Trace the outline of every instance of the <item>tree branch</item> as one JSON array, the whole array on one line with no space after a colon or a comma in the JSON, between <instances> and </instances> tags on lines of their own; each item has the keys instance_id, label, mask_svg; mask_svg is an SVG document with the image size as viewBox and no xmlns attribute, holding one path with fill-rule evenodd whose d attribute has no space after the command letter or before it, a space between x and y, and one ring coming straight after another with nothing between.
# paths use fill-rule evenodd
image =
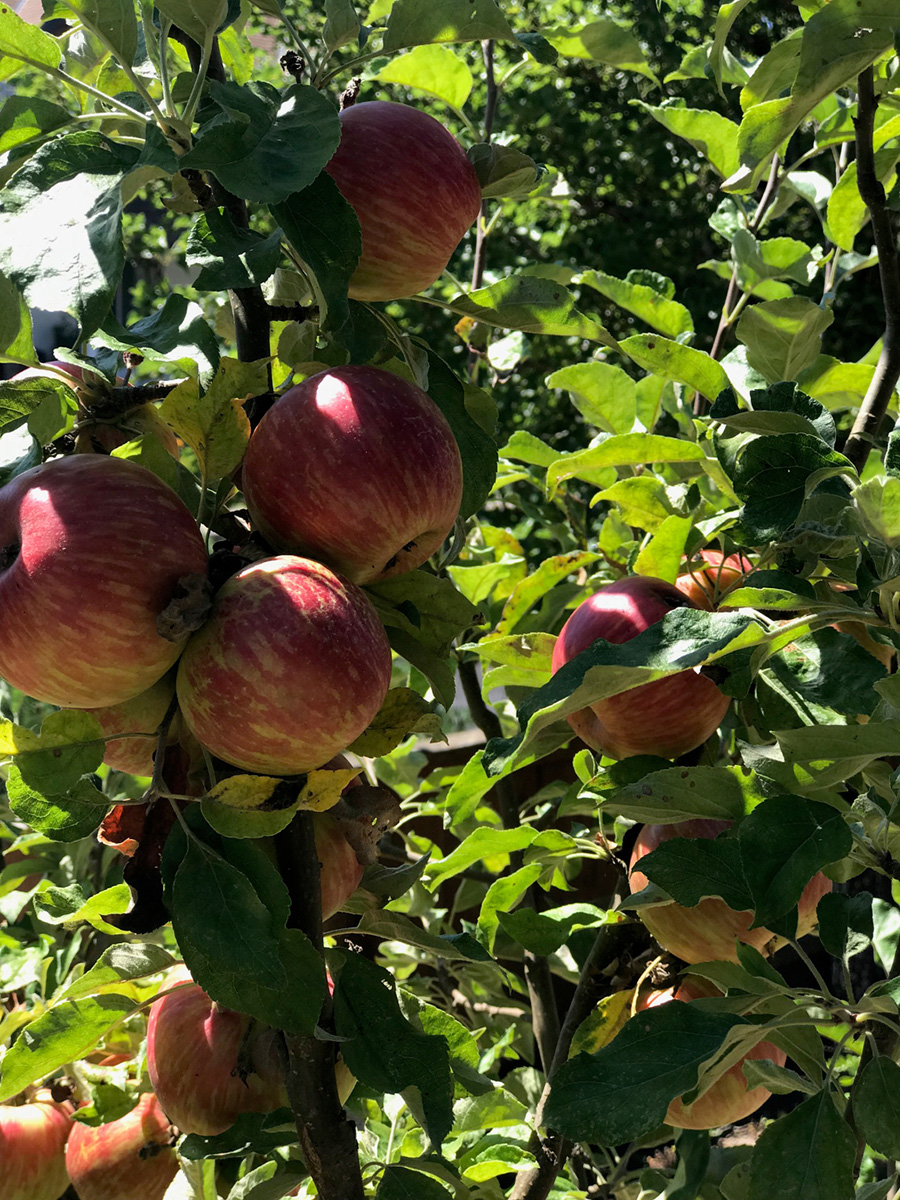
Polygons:
<instances>
[{"instance_id":1,"label":"tree branch","mask_svg":"<svg viewBox=\"0 0 900 1200\"><path fill-rule=\"evenodd\" d=\"M879 272L885 315L885 328L881 352L870 384L844 448L844 453L861 473L900 376L900 260L893 217L887 207L885 190L877 176L873 143L874 124L878 101L875 95L873 68L869 68L858 77L858 115L855 119L858 191L870 212L875 244L878 254Z\"/></svg>"}]
</instances>

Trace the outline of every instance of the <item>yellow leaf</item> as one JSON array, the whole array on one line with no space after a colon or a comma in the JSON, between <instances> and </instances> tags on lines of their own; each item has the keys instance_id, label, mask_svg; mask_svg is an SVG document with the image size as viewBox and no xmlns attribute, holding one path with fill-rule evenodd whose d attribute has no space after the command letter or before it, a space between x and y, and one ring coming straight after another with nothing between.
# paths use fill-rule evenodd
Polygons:
<instances>
[{"instance_id":1,"label":"yellow leaf","mask_svg":"<svg viewBox=\"0 0 900 1200\"><path fill-rule=\"evenodd\" d=\"M233 359L223 359L209 388L201 398L197 380L188 379L176 387L160 405L160 415L193 450L205 478L209 480L230 475L241 462L250 434L249 421L243 407L245 400L267 390L267 359L245 364Z\"/></svg>"},{"instance_id":2,"label":"yellow leaf","mask_svg":"<svg viewBox=\"0 0 900 1200\"><path fill-rule=\"evenodd\" d=\"M570 1053L570 1057L580 1052L595 1053L610 1042L621 1030L630 1018L634 989L628 989L613 994L600 1000L592 1013L577 1029L573 1038Z\"/></svg>"},{"instance_id":3,"label":"yellow leaf","mask_svg":"<svg viewBox=\"0 0 900 1200\"><path fill-rule=\"evenodd\" d=\"M339 799L343 790L360 772L358 768L329 770L322 769L311 771L308 775L306 784L300 794L299 808L316 812L326 811L335 805Z\"/></svg>"}]
</instances>

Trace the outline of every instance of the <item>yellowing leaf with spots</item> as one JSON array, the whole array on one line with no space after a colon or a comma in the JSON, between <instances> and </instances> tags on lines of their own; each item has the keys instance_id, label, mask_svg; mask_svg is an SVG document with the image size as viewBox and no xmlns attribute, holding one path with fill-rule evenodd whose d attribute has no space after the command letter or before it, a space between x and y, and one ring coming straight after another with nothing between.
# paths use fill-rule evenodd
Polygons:
<instances>
[{"instance_id":1,"label":"yellowing leaf with spots","mask_svg":"<svg viewBox=\"0 0 900 1200\"><path fill-rule=\"evenodd\" d=\"M610 1042L621 1030L630 1018L634 989L627 989L613 994L600 1000L591 1015L578 1027L573 1038L570 1053L570 1057L578 1053L595 1053Z\"/></svg>"},{"instance_id":2,"label":"yellowing leaf with spots","mask_svg":"<svg viewBox=\"0 0 900 1200\"><path fill-rule=\"evenodd\" d=\"M281 778L245 774L233 776L219 782L202 798L224 806L245 809L255 809L264 808L272 812L292 807L296 804L298 793L297 786Z\"/></svg>"},{"instance_id":3,"label":"yellowing leaf with spots","mask_svg":"<svg viewBox=\"0 0 900 1200\"><path fill-rule=\"evenodd\" d=\"M319 769L309 772L306 783L300 794L298 808L316 812L326 811L334 806L340 798L343 789L361 773L358 767L334 770Z\"/></svg>"},{"instance_id":4,"label":"yellowing leaf with spots","mask_svg":"<svg viewBox=\"0 0 900 1200\"><path fill-rule=\"evenodd\" d=\"M244 363L231 359L223 359L210 386L204 395L200 396L198 382L193 379L185 380L170 393L160 407L161 416L193 450L204 477L209 480L230 475L241 462L250 434L249 421L243 406L246 400L267 390L266 360Z\"/></svg>"},{"instance_id":5,"label":"yellowing leaf with spots","mask_svg":"<svg viewBox=\"0 0 900 1200\"><path fill-rule=\"evenodd\" d=\"M349 747L354 753L367 757L380 757L391 752L412 732L428 734L432 740L448 740L442 733L440 718L433 710L433 705L410 688L391 688L370 726Z\"/></svg>"}]
</instances>

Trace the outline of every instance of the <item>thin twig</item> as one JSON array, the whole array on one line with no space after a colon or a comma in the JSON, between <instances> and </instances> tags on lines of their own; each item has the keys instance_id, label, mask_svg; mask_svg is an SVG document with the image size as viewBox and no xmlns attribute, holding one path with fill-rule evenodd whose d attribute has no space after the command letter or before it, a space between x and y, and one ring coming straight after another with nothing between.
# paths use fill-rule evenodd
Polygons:
<instances>
[{"instance_id":1,"label":"thin twig","mask_svg":"<svg viewBox=\"0 0 900 1200\"><path fill-rule=\"evenodd\" d=\"M900 263L894 219L887 206L885 190L876 173L873 140L875 116L878 102L874 89L874 69L869 68L858 77L858 114L855 120L858 191L870 212L874 240L878 255L879 272L885 315L885 327L881 352L870 384L844 448L844 453L858 471L862 472L900 376Z\"/></svg>"}]
</instances>

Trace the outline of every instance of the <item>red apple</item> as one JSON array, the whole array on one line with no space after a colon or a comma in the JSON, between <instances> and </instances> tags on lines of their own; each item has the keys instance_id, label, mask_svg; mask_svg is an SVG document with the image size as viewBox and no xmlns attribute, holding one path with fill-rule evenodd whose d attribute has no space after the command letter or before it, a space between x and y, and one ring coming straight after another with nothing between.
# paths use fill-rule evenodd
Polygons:
<instances>
[{"instance_id":1,"label":"red apple","mask_svg":"<svg viewBox=\"0 0 900 1200\"><path fill-rule=\"evenodd\" d=\"M135 1108L117 1120L95 1127L74 1122L66 1149L66 1167L80 1200L161 1200L179 1170L169 1122L154 1094L143 1093Z\"/></svg>"},{"instance_id":2,"label":"red apple","mask_svg":"<svg viewBox=\"0 0 900 1200\"><path fill-rule=\"evenodd\" d=\"M744 1061L767 1059L782 1067L786 1060L786 1054L772 1043L764 1041L759 1043L750 1050L691 1105L685 1105L681 1097L670 1102L665 1121L676 1128L691 1129L711 1129L743 1120L754 1113L772 1094L763 1085L749 1090L743 1068ZM712 984L697 977L690 977L677 987L645 993L639 1000L637 1006L638 1011L660 1006L670 1002L689 1002L696 999L722 995Z\"/></svg>"},{"instance_id":3,"label":"red apple","mask_svg":"<svg viewBox=\"0 0 900 1200\"><path fill-rule=\"evenodd\" d=\"M732 910L721 897L711 896L702 899L695 907L685 907L674 902L639 909L640 919L662 947L688 963L708 961L737 961L736 940L753 946L762 953L771 953L781 942L771 931L763 927L750 929L753 912ZM732 825L730 821L696 819L673 824L643 826L633 849L630 864L630 883L632 894L642 890L649 882L646 876L636 865L643 856L670 838L715 838ZM805 936L815 928L817 905L822 896L833 889L833 882L819 872L807 884L799 900L797 937Z\"/></svg>"},{"instance_id":4,"label":"red apple","mask_svg":"<svg viewBox=\"0 0 900 1200\"><path fill-rule=\"evenodd\" d=\"M224 1132L245 1112L267 1113L289 1104L275 1030L257 1025L248 1017L215 1004L193 980L183 963L168 973L163 987L187 984L152 1004L148 1027L147 1052L148 1071L157 1096L170 1121L182 1132L210 1136ZM339 1059L335 1069L339 1095L343 1102L351 1092L356 1081Z\"/></svg>"},{"instance_id":5,"label":"red apple","mask_svg":"<svg viewBox=\"0 0 900 1200\"><path fill-rule=\"evenodd\" d=\"M353 849L341 830L340 823L326 812L314 815L313 819L316 845L321 866L321 891L323 920L342 910L345 903L359 885L362 878L363 869Z\"/></svg>"},{"instance_id":6,"label":"red apple","mask_svg":"<svg viewBox=\"0 0 900 1200\"><path fill-rule=\"evenodd\" d=\"M5 1200L57 1200L67 1187L69 1179L66 1169L65 1145L73 1124L69 1105L53 1101L48 1091L40 1091L30 1103L0 1105L0 1172L3 1176L0 1191Z\"/></svg>"},{"instance_id":7,"label":"red apple","mask_svg":"<svg viewBox=\"0 0 900 1200\"><path fill-rule=\"evenodd\" d=\"M124 734L151 735L156 733L167 712L175 692L175 675L170 672L139 695L116 705L90 710L99 721L104 735ZM149 776L153 771L157 739L153 736L118 737L106 742L103 761L112 768L132 775Z\"/></svg>"},{"instance_id":8,"label":"red apple","mask_svg":"<svg viewBox=\"0 0 900 1200\"><path fill-rule=\"evenodd\" d=\"M242 485L253 523L277 548L318 558L356 583L365 583L404 573L424 563L452 531L462 496L462 464L456 440L443 414L425 392L390 372L367 366L348 366L316 374L285 393L265 415L251 437L244 459Z\"/></svg>"},{"instance_id":9,"label":"red apple","mask_svg":"<svg viewBox=\"0 0 900 1200\"><path fill-rule=\"evenodd\" d=\"M0 676L30 696L63 707L94 708L117 704L134 697L155 683L176 661L187 638L169 641L157 632L157 618L171 601L184 577L206 574L207 556L201 534L183 501L151 472L134 463L97 455L77 455L48 462L18 476L0 490Z\"/></svg>"},{"instance_id":10,"label":"red apple","mask_svg":"<svg viewBox=\"0 0 900 1200\"><path fill-rule=\"evenodd\" d=\"M362 254L350 284L349 296L364 301L384 301L413 295L430 286L441 275L458 244L480 212L481 190L476 171L457 140L436 120L418 109L392 102L372 101L353 105L341 112L342 135L339 147L325 169L358 216L362 234Z\"/></svg>"},{"instance_id":11,"label":"red apple","mask_svg":"<svg viewBox=\"0 0 900 1200\"><path fill-rule=\"evenodd\" d=\"M147 1056L148 1072L158 1099L169 1120L182 1132L210 1136L226 1131L243 1112L270 1112L288 1103L273 1030L253 1025L251 1018L219 1006L193 981L187 968L182 965L169 972L163 985L167 989L185 981L189 984L153 1003L148 1024ZM247 1073L239 1073L239 1055Z\"/></svg>"},{"instance_id":12,"label":"red apple","mask_svg":"<svg viewBox=\"0 0 900 1200\"><path fill-rule=\"evenodd\" d=\"M676 578L675 587L690 599L696 607L712 612L728 592L740 584L746 574L754 568L749 560L740 554L733 554L726 557L722 552L714 549L702 549L694 559L686 563L684 572Z\"/></svg>"},{"instance_id":13,"label":"red apple","mask_svg":"<svg viewBox=\"0 0 900 1200\"><path fill-rule=\"evenodd\" d=\"M717 728L729 707L729 700L711 680L691 669L607 698L567 716L569 724L588 746L617 759L643 754L674 758L702 744ZM599 639L615 644L627 642L663 618L666 613L678 607L698 607L672 585L654 577L634 576L605 586L581 604L566 621L554 648L552 663L554 673Z\"/></svg>"},{"instance_id":14,"label":"red apple","mask_svg":"<svg viewBox=\"0 0 900 1200\"><path fill-rule=\"evenodd\" d=\"M285 555L254 563L230 578L218 594L210 620L190 640L179 665L176 690L184 719L199 742L214 754L237 767L268 774L296 774L319 767L354 740L368 726L382 704L390 683L391 655L386 633L369 599L360 589L315 561Z\"/></svg>"}]
</instances>

